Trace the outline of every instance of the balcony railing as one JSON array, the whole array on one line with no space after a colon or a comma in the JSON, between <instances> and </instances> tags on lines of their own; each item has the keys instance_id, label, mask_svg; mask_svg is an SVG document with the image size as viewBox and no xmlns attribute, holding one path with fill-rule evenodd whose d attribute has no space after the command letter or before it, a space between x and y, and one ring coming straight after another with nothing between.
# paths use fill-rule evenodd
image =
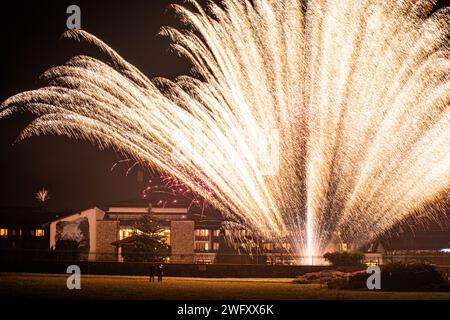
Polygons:
<instances>
[{"instance_id":1,"label":"balcony railing","mask_svg":"<svg viewBox=\"0 0 450 320\"><path fill-rule=\"evenodd\" d=\"M195 249L194 252L197 253L211 253L211 254L219 252L217 251L219 250L207 249L209 250L203 249Z\"/></svg>"},{"instance_id":2,"label":"balcony railing","mask_svg":"<svg viewBox=\"0 0 450 320\"><path fill-rule=\"evenodd\" d=\"M195 240L198 241L209 241L210 239L210 237L208 236L195 236Z\"/></svg>"}]
</instances>

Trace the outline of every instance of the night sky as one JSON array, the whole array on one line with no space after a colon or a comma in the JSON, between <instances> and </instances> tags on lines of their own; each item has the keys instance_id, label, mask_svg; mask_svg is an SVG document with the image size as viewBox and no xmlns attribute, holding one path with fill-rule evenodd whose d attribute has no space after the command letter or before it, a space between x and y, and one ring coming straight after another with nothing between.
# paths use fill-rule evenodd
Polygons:
<instances>
[{"instance_id":1,"label":"night sky","mask_svg":"<svg viewBox=\"0 0 450 320\"><path fill-rule=\"evenodd\" d=\"M43 84L38 77L46 70L64 62L73 55L92 52L84 45L66 40L60 40L60 36L66 29L66 8L73 3L81 7L82 28L100 38L149 77L160 76L171 78L188 72L188 65L176 55L168 51L168 40L157 36L159 28L164 25L175 25L176 21L172 11L168 10L168 5L178 1L174 0L106 1L22 1L13 1L9 4L2 2L1 37L0 102L21 91L37 88ZM47 204L48 208L59 211L83 209L92 206L106 206L115 202L138 198L142 185L137 179L137 170L125 177L126 167L119 168L111 172L112 165L123 157L110 150L102 151L87 142L70 140L63 137L47 136L35 137L13 144L20 132L33 118L30 114L22 113L0 120L0 206L39 206L34 194L43 186L50 191L51 197ZM439 1L438 7L443 7L446 1Z\"/></svg>"},{"instance_id":2,"label":"night sky","mask_svg":"<svg viewBox=\"0 0 450 320\"><path fill-rule=\"evenodd\" d=\"M71 56L82 53L88 53L96 56L97 52L79 43L60 39L61 34L66 30L66 7L71 4L78 4L81 9L82 28L97 36L111 46L127 60L136 66L149 77L162 76L170 78L188 72L188 66L180 57L168 51L169 40L156 36L161 25L175 25L176 20L168 5L177 1L129 1L125 2L113 1L55 1L15 1L10 4L2 3L1 36L1 81L0 102L21 91L37 88L43 84L38 77L46 70L64 62ZM51 197L46 206L53 210L77 210L95 205L102 206L116 202L138 198L142 185L137 180L137 170L126 176L126 166L119 167L111 172L112 165L123 157L110 150L102 151L87 142L70 140L64 137L47 136L35 137L13 144L20 132L33 118L30 114L22 113L0 120L0 206L28 206L39 205L34 194L43 186L50 191Z\"/></svg>"}]
</instances>

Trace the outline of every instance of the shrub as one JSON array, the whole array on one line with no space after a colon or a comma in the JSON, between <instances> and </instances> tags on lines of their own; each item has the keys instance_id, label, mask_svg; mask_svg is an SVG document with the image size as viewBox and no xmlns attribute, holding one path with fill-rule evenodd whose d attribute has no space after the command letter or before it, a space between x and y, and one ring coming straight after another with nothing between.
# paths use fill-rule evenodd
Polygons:
<instances>
[{"instance_id":1,"label":"shrub","mask_svg":"<svg viewBox=\"0 0 450 320\"><path fill-rule=\"evenodd\" d=\"M352 273L348 276L347 289L366 289L367 287L367 280L369 276L370 275L365 272L367 271L360 271Z\"/></svg>"},{"instance_id":2,"label":"shrub","mask_svg":"<svg viewBox=\"0 0 450 320\"><path fill-rule=\"evenodd\" d=\"M355 252L356 253L342 252L333 252L331 253L326 253L323 257L333 265L336 266L357 266L362 265L362 262L365 256L361 253Z\"/></svg>"},{"instance_id":3,"label":"shrub","mask_svg":"<svg viewBox=\"0 0 450 320\"><path fill-rule=\"evenodd\" d=\"M80 260L80 257L79 242L78 242L74 240L58 240L55 245L55 248L54 253L55 253L58 260L59 260L65 261L63 260L75 261Z\"/></svg>"},{"instance_id":4,"label":"shrub","mask_svg":"<svg viewBox=\"0 0 450 320\"><path fill-rule=\"evenodd\" d=\"M412 263L408 264L400 263L386 264L381 269L381 289L387 291L450 291L450 286L446 275L437 270L433 265L420 263ZM332 278L328 278L326 282L329 289L367 289L366 282L369 275L363 270L358 272L348 273L343 276Z\"/></svg>"},{"instance_id":5,"label":"shrub","mask_svg":"<svg viewBox=\"0 0 450 320\"><path fill-rule=\"evenodd\" d=\"M359 289L363 289L367 288L366 282L369 275L364 271L358 271L350 273L346 273L344 277L333 279L327 283L328 289L352 289L354 290Z\"/></svg>"},{"instance_id":6,"label":"shrub","mask_svg":"<svg viewBox=\"0 0 450 320\"><path fill-rule=\"evenodd\" d=\"M385 265L382 269L381 278L381 285L383 290L392 291L449 291L449 285L447 276L438 270L433 265L420 263L411 263L407 264L399 262Z\"/></svg>"},{"instance_id":7,"label":"shrub","mask_svg":"<svg viewBox=\"0 0 450 320\"><path fill-rule=\"evenodd\" d=\"M318 284L327 285L328 288L333 289L362 289L366 288L366 282L369 275L364 271L348 272L344 272L333 270L324 270L324 271L308 273L298 277L292 282L300 284Z\"/></svg>"},{"instance_id":8,"label":"shrub","mask_svg":"<svg viewBox=\"0 0 450 320\"><path fill-rule=\"evenodd\" d=\"M331 270L323 270L323 271L307 273L298 277L293 281L294 283L303 284L327 284L331 281L338 279L346 278L347 277L347 273L339 271Z\"/></svg>"}]
</instances>

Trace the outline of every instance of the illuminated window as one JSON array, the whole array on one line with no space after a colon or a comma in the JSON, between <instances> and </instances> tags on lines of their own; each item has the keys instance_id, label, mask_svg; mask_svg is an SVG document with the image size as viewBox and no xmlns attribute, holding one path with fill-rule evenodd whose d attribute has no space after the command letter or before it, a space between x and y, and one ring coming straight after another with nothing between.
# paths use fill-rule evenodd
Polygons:
<instances>
[{"instance_id":1,"label":"illuminated window","mask_svg":"<svg viewBox=\"0 0 450 320\"><path fill-rule=\"evenodd\" d=\"M132 236L133 232L133 229L131 228L121 228L120 231L119 236L119 240L122 240L131 236Z\"/></svg>"},{"instance_id":2,"label":"illuminated window","mask_svg":"<svg viewBox=\"0 0 450 320\"><path fill-rule=\"evenodd\" d=\"M207 242L198 242L195 244L195 248L196 250L202 252L211 250L209 248L209 243Z\"/></svg>"},{"instance_id":3,"label":"illuminated window","mask_svg":"<svg viewBox=\"0 0 450 320\"><path fill-rule=\"evenodd\" d=\"M170 229L167 229L163 230L161 234L164 238L164 241L166 245L170 245Z\"/></svg>"},{"instance_id":4,"label":"illuminated window","mask_svg":"<svg viewBox=\"0 0 450 320\"><path fill-rule=\"evenodd\" d=\"M215 237L219 237L220 235L220 230L218 229L213 231L213 236Z\"/></svg>"},{"instance_id":5,"label":"illuminated window","mask_svg":"<svg viewBox=\"0 0 450 320\"><path fill-rule=\"evenodd\" d=\"M8 229L5 228L1 228L0 231L0 237L7 237L8 233Z\"/></svg>"},{"instance_id":6,"label":"illuminated window","mask_svg":"<svg viewBox=\"0 0 450 320\"><path fill-rule=\"evenodd\" d=\"M218 251L219 249L219 245L221 245L217 242L214 242L213 245L213 249L214 251Z\"/></svg>"},{"instance_id":7,"label":"illuminated window","mask_svg":"<svg viewBox=\"0 0 450 320\"><path fill-rule=\"evenodd\" d=\"M45 232L44 229L36 229L35 234L36 237L43 237Z\"/></svg>"},{"instance_id":8,"label":"illuminated window","mask_svg":"<svg viewBox=\"0 0 450 320\"><path fill-rule=\"evenodd\" d=\"M205 237L209 237L210 231L211 230L205 229L197 229L195 230L195 234L196 236Z\"/></svg>"}]
</instances>

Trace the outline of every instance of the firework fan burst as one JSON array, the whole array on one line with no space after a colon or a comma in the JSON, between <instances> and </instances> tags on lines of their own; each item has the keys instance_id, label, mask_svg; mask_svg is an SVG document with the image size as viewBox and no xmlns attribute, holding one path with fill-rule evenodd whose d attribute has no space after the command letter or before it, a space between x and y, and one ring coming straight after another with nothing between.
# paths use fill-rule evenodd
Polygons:
<instances>
[{"instance_id":1,"label":"firework fan burst","mask_svg":"<svg viewBox=\"0 0 450 320\"><path fill-rule=\"evenodd\" d=\"M37 192L35 196L36 200L43 203L49 200L50 198L50 194L48 190L44 188L43 188Z\"/></svg>"},{"instance_id":2,"label":"firework fan burst","mask_svg":"<svg viewBox=\"0 0 450 320\"><path fill-rule=\"evenodd\" d=\"M150 80L99 39L84 31L68 31L63 36L94 44L110 58L105 62L86 56L75 56L65 64L47 71L42 77L49 82L46 87L16 95L3 103L2 117L24 107L39 116L23 133L21 137L49 133L90 140L102 147L113 147L140 163L178 179L191 190L262 238L282 242L290 239L293 250L300 255L321 255L338 236L344 241L360 245L369 242L408 218L422 216L428 204L436 202L447 193L450 183L450 97L448 31L449 9L445 8L432 14L433 1L421 0L385 1L377 0L343 1L253 0L224 0L221 5L210 2L206 8L191 0L186 7L174 5L174 9L186 26L185 31L166 27L160 33L171 38L173 49L190 61L195 74L182 76L174 81L160 78ZM254 148L277 139L278 152L276 168L268 173ZM205 177L209 192L199 186L193 177ZM177 165L167 159L175 150L177 154Z\"/></svg>"}]
</instances>

